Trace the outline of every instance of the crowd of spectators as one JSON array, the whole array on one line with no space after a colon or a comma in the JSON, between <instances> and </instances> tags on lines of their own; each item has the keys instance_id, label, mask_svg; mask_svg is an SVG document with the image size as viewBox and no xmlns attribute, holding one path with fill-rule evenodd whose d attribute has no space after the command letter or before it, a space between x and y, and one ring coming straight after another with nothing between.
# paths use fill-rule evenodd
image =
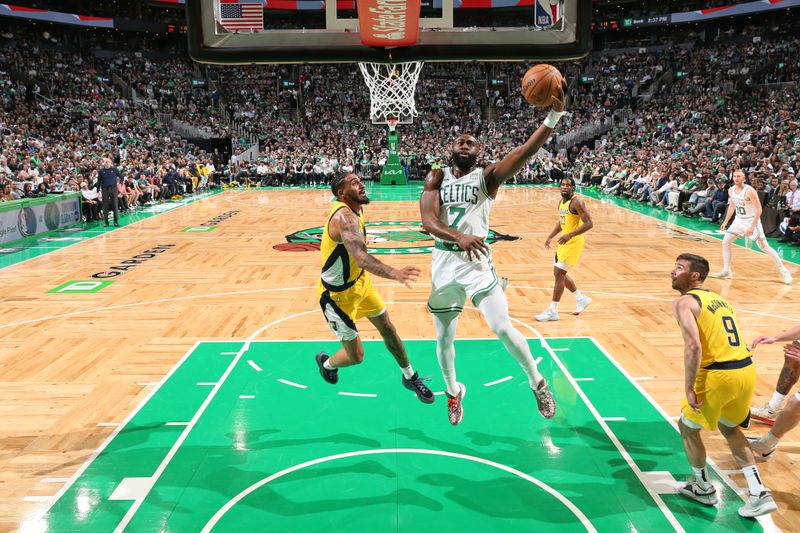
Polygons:
<instances>
[{"instance_id":1,"label":"crowd of spectators","mask_svg":"<svg viewBox=\"0 0 800 533\"><path fill-rule=\"evenodd\" d=\"M124 209L135 209L148 203L194 192L197 187L206 187L222 160L171 134L147 109L138 107L115 91L113 87L98 81L97 70L82 56L50 49L40 49L23 44L0 48L0 202L70 192L81 192L84 203L84 218L89 221L98 217L97 202L100 189L96 178L103 157L111 157L122 175L119 185L119 196ZM24 73L28 81L11 78L11 72Z\"/></svg>"},{"instance_id":2,"label":"crowd of spectators","mask_svg":"<svg viewBox=\"0 0 800 533\"><path fill-rule=\"evenodd\" d=\"M796 50L798 41L788 38L778 42L720 45L693 50L679 49L674 58L675 68L689 73L646 102L591 149L587 146L573 148L571 158L576 179L602 193L628 197L692 217L700 216L717 225L725 213L727 194L735 168L742 168L766 207L775 209L779 218L789 217L794 196L791 192L800 162L800 100L795 66L788 67L784 72L796 74L783 79L793 83L781 88L754 88L752 76L761 62L780 63L788 50ZM751 80L737 91L737 82L743 79ZM763 82L770 81L768 72Z\"/></svg>"},{"instance_id":3,"label":"crowd of spectators","mask_svg":"<svg viewBox=\"0 0 800 533\"><path fill-rule=\"evenodd\" d=\"M223 137L231 135L228 128L216 105L217 95L211 90L205 77L201 75L197 66L186 58L163 60L157 60L134 56L119 56L109 63L109 71L120 75L133 89L151 111L169 113L175 119L215 137Z\"/></svg>"},{"instance_id":4,"label":"crowd of spectators","mask_svg":"<svg viewBox=\"0 0 800 533\"><path fill-rule=\"evenodd\" d=\"M221 174L231 184L291 185L325 183L338 170L351 169L374 179L387 159L386 127L369 123L369 94L356 65L271 65L205 68L184 57L157 59L137 53L102 59L74 47L23 38L0 42L0 129L2 133L0 172L3 197L95 189L94 177L101 157L112 157L126 179L120 193L130 207L194 190L210 175ZM595 146L574 147L565 153L550 152L530 161L514 180L524 183L556 178L567 171L606 194L623 195L696 216L719 217L718 203L734 168L743 166L771 205L779 206L798 167L798 38L785 36L762 41L738 37L735 41L704 46L700 42L647 53L594 54L579 62L555 64L570 81L568 113L561 121L555 136L607 118L618 108L630 112ZM464 131L475 135L484 143L483 165L497 160L528 137L540 122L541 113L524 101L518 89L528 63L426 64L416 88L417 115L413 125L400 125L400 157L411 178L422 178L430 168L448 164L448 141ZM229 163L172 134L159 115L163 113L215 137L241 137L257 141L261 152L247 161L238 149ZM144 102L125 96L107 78L117 74ZM752 88L760 83L796 83L770 92Z\"/></svg>"}]
</instances>

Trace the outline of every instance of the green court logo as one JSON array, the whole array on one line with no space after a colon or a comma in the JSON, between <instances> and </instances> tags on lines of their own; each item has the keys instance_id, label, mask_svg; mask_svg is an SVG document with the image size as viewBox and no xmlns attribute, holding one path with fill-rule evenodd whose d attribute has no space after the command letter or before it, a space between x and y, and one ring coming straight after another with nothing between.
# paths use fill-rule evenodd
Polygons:
<instances>
[{"instance_id":1,"label":"green court logo","mask_svg":"<svg viewBox=\"0 0 800 533\"><path fill-rule=\"evenodd\" d=\"M72 294L95 293L112 284L115 280L94 281L96 280L71 280L48 291L48 293L61 293Z\"/></svg>"},{"instance_id":2,"label":"green court logo","mask_svg":"<svg viewBox=\"0 0 800 533\"><path fill-rule=\"evenodd\" d=\"M190 226L180 231L183 232L207 232L212 231L218 227L216 226Z\"/></svg>"},{"instance_id":3,"label":"green court logo","mask_svg":"<svg viewBox=\"0 0 800 533\"><path fill-rule=\"evenodd\" d=\"M366 223L368 253L379 255L419 254L430 253L434 246L433 237L422 229L421 223L417 221L381 221ZM318 250L322 235L323 227L316 227L297 231L285 237L287 242L273 246L274 249L282 251L301 251ZM498 241L508 241L519 240L520 237L503 234L490 229L487 237L486 242L492 244Z\"/></svg>"}]
</instances>

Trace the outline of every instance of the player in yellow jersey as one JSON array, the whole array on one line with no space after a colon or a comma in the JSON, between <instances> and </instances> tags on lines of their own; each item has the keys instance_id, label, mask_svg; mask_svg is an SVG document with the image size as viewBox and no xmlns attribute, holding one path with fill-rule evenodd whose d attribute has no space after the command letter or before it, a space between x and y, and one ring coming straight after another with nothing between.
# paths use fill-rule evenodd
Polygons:
<instances>
[{"instance_id":1,"label":"player in yellow jersey","mask_svg":"<svg viewBox=\"0 0 800 533\"><path fill-rule=\"evenodd\" d=\"M587 208L581 198L575 195L575 183L573 178L566 177L561 179L560 186L561 200L558 207L559 219L555 226L548 236L544 245L546 249L550 249L551 240L561 231L554 259L554 270L555 284L551 304L547 309L534 317L538 321L553 321L560 320L557 309L565 287L574 294L576 301L576 307L572 314L578 315L592 302L591 298L582 294L573 280L568 274L568 270L577 264L584 246L584 238L583 234L593 228L593 222Z\"/></svg>"},{"instance_id":2,"label":"player in yellow jersey","mask_svg":"<svg viewBox=\"0 0 800 533\"><path fill-rule=\"evenodd\" d=\"M741 516L751 518L774 512L777 507L770 492L763 484L754 460L753 453L740 427L749 425L749 407L754 392L756 375L749 350L740 335L734 308L721 296L701 286L709 273L709 263L705 258L692 254L680 254L671 275L672 288L682 293L673 306L684 340L685 390L680 419L678 424L687 458L694 472L695 479L677 486L679 494L711 507L718 502L716 489L709 480L706 470L706 452L700 433L702 427L711 430L718 428L725 438L748 483L750 498L738 511Z\"/></svg>"},{"instance_id":3,"label":"player in yellow jersey","mask_svg":"<svg viewBox=\"0 0 800 533\"><path fill-rule=\"evenodd\" d=\"M434 402L434 395L411 366L403 344L390 320L383 300L372 285L369 273L398 281L408 286L418 278L420 271L417 267L409 266L400 269L389 266L367 253L365 230L362 206L370 202L359 176L354 173L343 173L334 177L331 182L331 190L336 197L324 228L320 247L323 265L318 287L320 306L331 329L343 346L330 357L322 351L315 357L322 377L328 382L334 384L338 382L338 369L362 363L364 354L363 345L359 337L355 322L362 317L367 317L380 333L388 350L392 353L403 373L402 384L414 392L423 403Z\"/></svg>"}]
</instances>

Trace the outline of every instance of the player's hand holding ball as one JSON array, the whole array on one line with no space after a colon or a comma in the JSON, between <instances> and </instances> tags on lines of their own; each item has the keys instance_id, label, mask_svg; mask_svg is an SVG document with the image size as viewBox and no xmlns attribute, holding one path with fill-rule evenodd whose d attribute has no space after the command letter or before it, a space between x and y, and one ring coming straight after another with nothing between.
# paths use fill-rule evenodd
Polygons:
<instances>
[{"instance_id":1,"label":"player's hand holding ball","mask_svg":"<svg viewBox=\"0 0 800 533\"><path fill-rule=\"evenodd\" d=\"M565 105L565 94L567 87L566 80L557 68L547 64L539 64L530 68L523 77L522 82L522 92L525 99L531 104L537 107L545 107L552 106L554 111L563 112Z\"/></svg>"}]
</instances>

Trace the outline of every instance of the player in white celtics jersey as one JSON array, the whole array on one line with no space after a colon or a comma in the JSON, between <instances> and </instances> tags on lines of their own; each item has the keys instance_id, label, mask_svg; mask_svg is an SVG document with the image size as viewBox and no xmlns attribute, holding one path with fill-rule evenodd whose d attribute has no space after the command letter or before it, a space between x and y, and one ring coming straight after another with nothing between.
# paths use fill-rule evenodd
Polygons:
<instances>
[{"instance_id":1,"label":"player in white celtics jersey","mask_svg":"<svg viewBox=\"0 0 800 533\"><path fill-rule=\"evenodd\" d=\"M491 205L501 185L516 174L547 140L564 111L564 86L553 99L553 108L545 121L524 144L513 150L501 160L484 168L475 165L482 146L476 138L467 134L459 135L451 145L451 166L443 169L433 169L426 178L420 204L422 226L436 239L432 257L432 290L427 307L434 317L437 339L437 356L447 388L449 421L455 426L463 419L462 401L467 390L456 378L454 342L458 318L467 296L482 313L488 325L523 368L536 399L539 412L547 419L555 415L556 405L546 379L540 374L524 335L511 325L507 300L495 272L490 248L484 241L488 233Z\"/></svg>"},{"instance_id":2,"label":"player in white celtics jersey","mask_svg":"<svg viewBox=\"0 0 800 533\"><path fill-rule=\"evenodd\" d=\"M744 236L751 238L756 241L760 249L772 259L778 268L784 283L788 284L792 283L792 276L783 264L776 251L770 247L765 235L760 219L762 207L757 194L753 188L745 183L745 172L738 168L733 174L734 185L729 189L729 205L720 229L724 232L731 218L735 214L735 219L728 229L723 240L723 270L710 275L711 277L721 279L733 279L731 264L731 245L734 240Z\"/></svg>"}]
</instances>

